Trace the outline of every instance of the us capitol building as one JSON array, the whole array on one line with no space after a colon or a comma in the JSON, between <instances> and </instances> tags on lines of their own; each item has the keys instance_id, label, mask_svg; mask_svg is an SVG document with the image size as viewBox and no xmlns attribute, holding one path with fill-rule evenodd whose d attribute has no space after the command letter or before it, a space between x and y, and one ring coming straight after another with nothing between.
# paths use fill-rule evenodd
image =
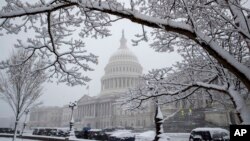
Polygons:
<instances>
[{"instance_id":1,"label":"us capitol building","mask_svg":"<svg viewBox=\"0 0 250 141\"><path fill-rule=\"evenodd\" d=\"M120 40L120 46L117 50L110 58L108 63L105 68L105 73L101 80L101 91L99 95L100 96L92 97L85 95L78 101L78 107L77 112L75 115L76 127L82 127L101 128L101 129L113 127L122 127L145 128L149 128L153 127L153 112L150 108L146 111L136 112L132 112L121 109L121 105L116 102L119 98L121 94L125 92L130 88L132 88L139 84L139 78L142 74L142 67L134 53L129 50L126 43L127 41L124 36L124 31Z\"/></svg>"},{"instance_id":2,"label":"us capitol building","mask_svg":"<svg viewBox=\"0 0 250 141\"><path fill-rule=\"evenodd\" d=\"M149 109L142 111L133 112L124 110L122 109L120 104L117 104L117 100L121 97L119 96L124 93L130 88L136 87L139 83L139 78L142 74L143 69L134 53L130 51L127 45L127 41L124 36L124 31L120 40L120 46L117 50L110 58L108 63L104 69L105 73L101 80L101 90L99 95L93 97L86 95L79 99L77 109L74 110L75 128L81 129L84 127L99 128L101 129L113 127L129 127L145 129L146 128L154 128L153 117L154 113L153 109ZM62 108L58 107L42 108L37 109L32 111L30 117L30 125L34 127L44 127L52 125L58 126L59 125L66 127L69 125L70 116L70 112L69 107L65 106ZM46 113L46 117L42 122L41 119L44 114L40 115L40 113ZM54 119L52 124L49 119ZM57 118L59 114L62 118ZM57 112L57 116L55 113L55 108ZM47 121L44 120L48 119Z\"/></svg>"}]
</instances>

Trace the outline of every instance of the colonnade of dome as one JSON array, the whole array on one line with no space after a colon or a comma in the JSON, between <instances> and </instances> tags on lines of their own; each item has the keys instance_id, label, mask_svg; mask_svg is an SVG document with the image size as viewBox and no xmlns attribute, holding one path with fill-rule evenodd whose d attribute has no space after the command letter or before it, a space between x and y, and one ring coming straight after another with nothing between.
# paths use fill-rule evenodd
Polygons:
<instances>
[{"instance_id":1,"label":"colonnade of dome","mask_svg":"<svg viewBox=\"0 0 250 141\"><path fill-rule=\"evenodd\" d=\"M105 75L102 77L101 82L101 94L110 94L118 92L122 92L127 89L135 87L139 82L139 78L142 74L142 68L137 58L134 54L134 53L129 50L126 43L127 41L124 36L124 32L123 31L122 37L120 41L120 46L116 52L111 56L108 63L105 68Z\"/></svg>"}]
</instances>

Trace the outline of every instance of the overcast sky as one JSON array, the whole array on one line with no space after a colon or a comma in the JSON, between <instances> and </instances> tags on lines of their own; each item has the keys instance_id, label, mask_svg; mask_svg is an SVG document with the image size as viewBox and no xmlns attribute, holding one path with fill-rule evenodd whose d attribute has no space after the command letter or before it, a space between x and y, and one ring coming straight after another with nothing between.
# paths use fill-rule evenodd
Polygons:
<instances>
[{"instance_id":1,"label":"overcast sky","mask_svg":"<svg viewBox=\"0 0 250 141\"><path fill-rule=\"evenodd\" d=\"M141 33L141 26L133 23L127 20L122 20L112 24L114 25L110 28L112 36L101 39L83 39L86 44L87 51L99 56L99 61L98 65L92 65L95 70L91 72L85 73L93 80L88 83L89 87L89 95L93 96L100 94L100 80L104 73L104 68L108 62L111 55L119 48L122 31L123 28L125 32L125 36L128 40L127 44L129 48L138 58L143 68L144 73L153 68L160 68L170 66L175 62L182 59L177 53L156 53L153 49L149 47L149 43L142 43L137 46L132 46L131 39L133 39L136 33ZM54 81L54 83L46 83L44 86L44 93L38 101L42 101L44 106L61 106L67 104L71 101L77 100L85 94L88 94L88 90L86 90L86 86L77 86L71 87L64 84L57 85ZM33 35L30 33L26 33L19 35L5 35L0 37L0 61L1 61L9 57L17 38L18 39ZM0 104L0 117L6 117L12 115L12 112L8 106L5 102L1 101Z\"/></svg>"}]
</instances>

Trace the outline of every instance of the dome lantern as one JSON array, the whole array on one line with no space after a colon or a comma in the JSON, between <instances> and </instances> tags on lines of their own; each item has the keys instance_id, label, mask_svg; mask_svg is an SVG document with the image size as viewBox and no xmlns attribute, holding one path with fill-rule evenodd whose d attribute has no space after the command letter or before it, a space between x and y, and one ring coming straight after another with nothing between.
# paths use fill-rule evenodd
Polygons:
<instances>
[{"instance_id":1,"label":"dome lantern","mask_svg":"<svg viewBox=\"0 0 250 141\"><path fill-rule=\"evenodd\" d=\"M122 49L127 48L127 44L126 46L127 41L124 34L124 30L122 30L122 36L120 40L120 48Z\"/></svg>"}]
</instances>

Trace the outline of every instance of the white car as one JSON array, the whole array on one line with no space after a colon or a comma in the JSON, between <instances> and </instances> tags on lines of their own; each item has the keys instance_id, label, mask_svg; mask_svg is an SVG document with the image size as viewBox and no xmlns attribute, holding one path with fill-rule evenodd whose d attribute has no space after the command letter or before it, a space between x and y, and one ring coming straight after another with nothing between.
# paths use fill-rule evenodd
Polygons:
<instances>
[{"instance_id":1,"label":"white car","mask_svg":"<svg viewBox=\"0 0 250 141\"><path fill-rule=\"evenodd\" d=\"M189 141L204 141L202 140L209 141L227 141L231 140L229 138L229 131L225 129L219 128L210 128L204 127L206 128L196 128L192 130L189 138Z\"/></svg>"}]
</instances>

